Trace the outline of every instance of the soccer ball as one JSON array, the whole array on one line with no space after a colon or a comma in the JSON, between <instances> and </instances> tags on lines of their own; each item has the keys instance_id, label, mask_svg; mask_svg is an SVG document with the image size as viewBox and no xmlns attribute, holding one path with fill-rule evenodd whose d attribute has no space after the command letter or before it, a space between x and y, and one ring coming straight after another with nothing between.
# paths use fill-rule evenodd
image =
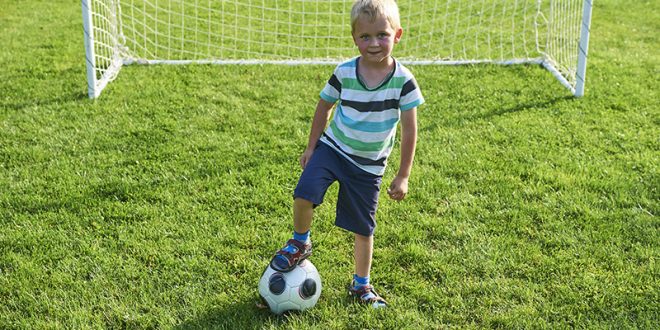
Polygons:
<instances>
[{"instance_id":1,"label":"soccer ball","mask_svg":"<svg viewBox=\"0 0 660 330\"><path fill-rule=\"evenodd\" d=\"M313 307L317 302L320 296L322 286L319 274L315 266L309 260L305 260L288 273L277 272L268 265L259 282L259 293L272 312L279 315L287 311L294 310L302 311Z\"/></svg>"}]
</instances>

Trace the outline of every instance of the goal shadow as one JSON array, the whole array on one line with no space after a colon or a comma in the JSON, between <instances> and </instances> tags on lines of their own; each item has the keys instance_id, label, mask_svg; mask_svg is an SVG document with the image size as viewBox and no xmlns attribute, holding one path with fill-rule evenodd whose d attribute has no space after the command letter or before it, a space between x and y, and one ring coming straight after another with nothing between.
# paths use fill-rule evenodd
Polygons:
<instances>
[{"instance_id":1,"label":"goal shadow","mask_svg":"<svg viewBox=\"0 0 660 330\"><path fill-rule=\"evenodd\" d=\"M486 119L508 114L516 113L525 111L529 110L540 109L548 109L559 102L564 101L576 100L576 98L572 96L566 96L554 97L550 99L542 100L530 100L526 102L521 102L516 104L512 106L497 108L491 110L484 113L480 113L473 116L466 116L466 119L475 120Z\"/></svg>"},{"instance_id":2,"label":"goal shadow","mask_svg":"<svg viewBox=\"0 0 660 330\"><path fill-rule=\"evenodd\" d=\"M420 126L420 131L434 131L441 127L451 127L464 126L468 122L475 122L492 119L500 116L528 111L549 111L557 104L563 102L580 102L574 96L567 95L565 96L559 96L548 99L542 99L522 101L513 105L498 107L494 107L480 111L469 111L461 109L454 117L454 119L441 122L431 122L426 125Z\"/></svg>"}]
</instances>

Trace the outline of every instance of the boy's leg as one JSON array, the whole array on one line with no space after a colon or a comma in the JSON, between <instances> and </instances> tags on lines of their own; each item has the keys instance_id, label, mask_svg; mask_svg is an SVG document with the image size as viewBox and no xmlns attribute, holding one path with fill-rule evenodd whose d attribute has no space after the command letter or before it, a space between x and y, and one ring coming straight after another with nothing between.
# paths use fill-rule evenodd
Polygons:
<instances>
[{"instance_id":1,"label":"boy's leg","mask_svg":"<svg viewBox=\"0 0 660 330\"><path fill-rule=\"evenodd\" d=\"M373 236L365 236L355 233L354 251L355 267L355 274L360 277L369 277L372 259L373 247Z\"/></svg>"},{"instance_id":2,"label":"boy's leg","mask_svg":"<svg viewBox=\"0 0 660 330\"><path fill-rule=\"evenodd\" d=\"M289 240L285 246L280 250L276 254L272 259L270 264L273 269L277 271L286 272L291 271L299 263L310 256L312 252L312 246L310 238L310 231L313 214L313 203L302 198L294 198L294 231L293 238Z\"/></svg>"},{"instance_id":3,"label":"boy's leg","mask_svg":"<svg viewBox=\"0 0 660 330\"><path fill-rule=\"evenodd\" d=\"M383 298L378 295L369 282L369 278L372 259L373 247L373 236L366 236L355 233L354 255L355 261L355 272L349 291L350 294L359 298L361 302L370 304L375 308L387 307L387 304Z\"/></svg>"},{"instance_id":4,"label":"boy's leg","mask_svg":"<svg viewBox=\"0 0 660 330\"><path fill-rule=\"evenodd\" d=\"M365 172L352 164L348 162L344 168L345 172L339 179L340 184L337 207L336 225L354 233L354 248L355 270L353 281L349 287L349 294L359 299L360 302L372 305L375 308L386 307L386 302L376 292L369 283L370 268L372 263L373 243L373 235L376 224L375 220L382 177Z\"/></svg>"},{"instance_id":5,"label":"boy's leg","mask_svg":"<svg viewBox=\"0 0 660 330\"><path fill-rule=\"evenodd\" d=\"M310 230L313 216L313 203L302 198L294 198L294 228L295 232L300 233L305 233Z\"/></svg>"},{"instance_id":6,"label":"boy's leg","mask_svg":"<svg viewBox=\"0 0 660 330\"><path fill-rule=\"evenodd\" d=\"M294 224L294 237L288 241L284 247L278 251L271 261L270 265L275 271L286 272L293 270L298 264L311 255L312 251L312 247L311 240L309 239L314 207L322 203L325 194L328 188L336 179L333 171L340 156L323 144L319 143L312 157L305 168L294 191L294 204L293 208Z\"/></svg>"}]
</instances>

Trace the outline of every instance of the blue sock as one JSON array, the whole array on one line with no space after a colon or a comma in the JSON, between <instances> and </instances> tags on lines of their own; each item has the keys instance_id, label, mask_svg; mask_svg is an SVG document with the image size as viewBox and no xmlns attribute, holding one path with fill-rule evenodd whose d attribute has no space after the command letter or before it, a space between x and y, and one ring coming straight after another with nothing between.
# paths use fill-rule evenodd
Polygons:
<instances>
[{"instance_id":1,"label":"blue sock","mask_svg":"<svg viewBox=\"0 0 660 330\"><path fill-rule=\"evenodd\" d=\"M353 274L353 289L356 290L360 288L361 287L369 285L369 277L361 277L356 274ZM374 298L377 296L372 292L370 292L358 298L367 301L370 299ZM380 303L375 303L373 308L377 308L382 307Z\"/></svg>"},{"instance_id":2,"label":"blue sock","mask_svg":"<svg viewBox=\"0 0 660 330\"><path fill-rule=\"evenodd\" d=\"M304 244L308 242L310 237L310 230L306 231L308 232L302 234L298 233L295 230L293 233L293 239L297 240ZM284 248L284 250L290 253L295 253L296 249L293 245L289 245Z\"/></svg>"},{"instance_id":3,"label":"blue sock","mask_svg":"<svg viewBox=\"0 0 660 330\"><path fill-rule=\"evenodd\" d=\"M302 233L302 234L295 231L293 233L293 239L300 241L301 243L305 243L308 242L310 235L310 230L306 231L308 232Z\"/></svg>"},{"instance_id":4,"label":"blue sock","mask_svg":"<svg viewBox=\"0 0 660 330\"><path fill-rule=\"evenodd\" d=\"M353 274L353 281L354 289L356 289L362 286L370 285L369 284L369 277L361 277L356 274Z\"/></svg>"}]
</instances>

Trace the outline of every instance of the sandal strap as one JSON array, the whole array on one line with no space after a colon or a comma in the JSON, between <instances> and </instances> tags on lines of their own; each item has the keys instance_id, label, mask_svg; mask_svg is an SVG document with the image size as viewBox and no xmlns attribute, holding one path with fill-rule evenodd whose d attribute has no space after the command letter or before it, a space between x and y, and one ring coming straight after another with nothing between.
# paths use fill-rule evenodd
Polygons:
<instances>
[{"instance_id":1,"label":"sandal strap","mask_svg":"<svg viewBox=\"0 0 660 330\"><path fill-rule=\"evenodd\" d=\"M351 286L351 290L354 295L362 297L363 296L373 291L373 286L371 285L366 285L362 286L357 287L357 289Z\"/></svg>"},{"instance_id":2,"label":"sandal strap","mask_svg":"<svg viewBox=\"0 0 660 330\"><path fill-rule=\"evenodd\" d=\"M275 253L275 257L280 256L287 261L288 266L283 269L281 269L274 267L272 268L274 269L286 272L292 270L294 266L298 264L303 260L307 258L311 253L311 244L309 243L306 244L294 239L290 239L284 247ZM293 245L297 250L294 252L290 252L284 249L289 245ZM274 257L271 261L271 266L274 264L272 264Z\"/></svg>"},{"instance_id":3,"label":"sandal strap","mask_svg":"<svg viewBox=\"0 0 660 330\"><path fill-rule=\"evenodd\" d=\"M351 288L349 289L351 293L359 298L361 302L372 304L377 302L387 305L386 301L376 292L372 285L364 285L366 286L361 286L357 289ZM362 298L369 294L371 293L374 295L368 299L364 299Z\"/></svg>"},{"instance_id":4,"label":"sandal strap","mask_svg":"<svg viewBox=\"0 0 660 330\"><path fill-rule=\"evenodd\" d=\"M277 254L282 255L289 254L287 255L292 255L303 254L305 251L305 244L295 239L289 239L286 244L285 247L289 245L292 245L296 247L297 251L294 253L289 252L283 249L280 249L277 253Z\"/></svg>"}]
</instances>

